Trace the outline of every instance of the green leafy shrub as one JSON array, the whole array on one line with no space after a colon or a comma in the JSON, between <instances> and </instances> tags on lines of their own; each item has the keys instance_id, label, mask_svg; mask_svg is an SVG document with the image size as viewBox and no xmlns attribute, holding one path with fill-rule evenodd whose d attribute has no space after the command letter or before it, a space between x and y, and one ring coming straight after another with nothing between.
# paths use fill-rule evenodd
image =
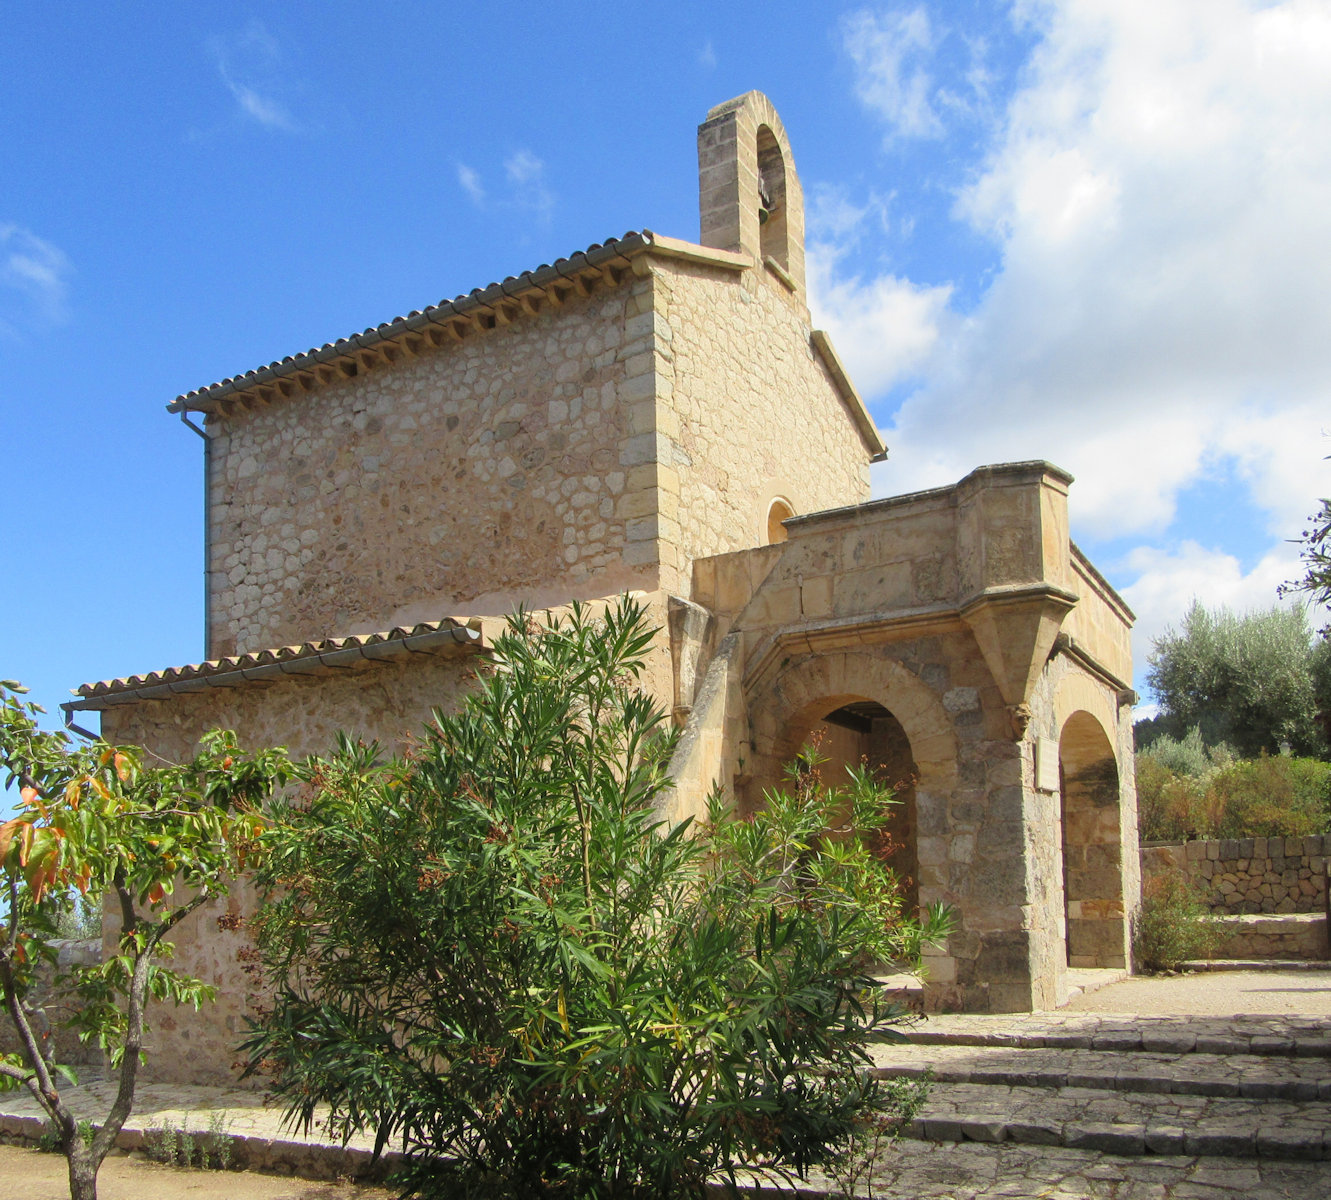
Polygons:
<instances>
[{"instance_id":1,"label":"green leafy shrub","mask_svg":"<svg viewBox=\"0 0 1331 1200\"><path fill-rule=\"evenodd\" d=\"M457 716L444 716L409 759L382 761L378 748L341 742L336 754L307 764L305 793L277 813L259 879L267 900L254 929L275 1002L244 1047L293 1116L308 1127L326 1102L334 1133L375 1130L379 1147L399 1143L409 1158L399 1184L423 1196L647 1197L696 1194L741 1163L784 1174L835 1161L871 1119L892 1116L914 1099L886 1088L867 1071L866 1040L887 1033L900 1013L877 1002L867 969L881 956L912 955L923 939L946 935L948 915L933 912L925 929L904 916L889 873L856 834L830 839L830 819L849 805L871 827L889 798L858 777L846 796L797 776L788 794L746 823L723 821L715 806L705 829L663 828L655 810L673 740L657 707L635 687L652 634L628 599L596 620L583 608L545 628L517 619L496 646L496 664Z\"/></svg>"},{"instance_id":2,"label":"green leafy shrub","mask_svg":"<svg viewBox=\"0 0 1331 1200\"><path fill-rule=\"evenodd\" d=\"M1262 757L1242 760L1217 773L1210 782L1209 789L1218 818L1213 836L1228 838L1244 837L1301 836L1319 833L1328 827L1328 795L1331 791L1331 765L1315 759L1298 759L1286 756Z\"/></svg>"},{"instance_id":3,"label":"green leafy shrub","mask_svg":"<svg viewBox=\"0 0 1331 1200\"><path fill-rule=\"evenodd\" d=\"M1174 970L1183 962L1212 956L1218 943L1219 925L1195 891L1181 873L1174 871L1157 876L1146 888L1141 906L1132 921L1134 953L1138 966L1147 971Z\"/></svg>"},{"instance_id":4,"label":"green leafy shrub","mask_svg":"<svg viewBox=\"0 0 1331 1200\"><path fill-rule=\"evenodd\" d=\"M1235 756L1231 748L1224 742L1209 747L1204 743L1199 726L1192 726L1180 740L1166 733L1158 735L1148 746L1140 752L1139 757L1148 759L1176 774L1200 779L1233 761Z\"/></svg>"},{"instance_id":5,"label":"green leafy shrub","mask_svg":"<svg viewBox=\"0 0 1331 1200\"><path fill-rule=\"evenodd\" d=\"M1331 764L1312 758L1261 755L1252 759L1233 759L1225 747L1205 748L1195 728L1181 742L1162 734L1135 758L1139 829L1142 841L1283 836L1303 836L1331 829Z\"/></svg>"}]
</instances>

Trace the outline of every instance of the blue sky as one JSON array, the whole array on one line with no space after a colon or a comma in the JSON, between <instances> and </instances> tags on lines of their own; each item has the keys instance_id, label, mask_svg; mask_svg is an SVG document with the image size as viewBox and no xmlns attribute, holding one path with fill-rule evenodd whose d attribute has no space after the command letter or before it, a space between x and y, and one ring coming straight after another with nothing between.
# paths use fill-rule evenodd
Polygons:
<instances>
[{"instance_id":1,"label":"blue sky","mask_svg":"<svg viewBox=\"0 0 1331 1200\"><path fill-rule=\"evenodd\" d=\"M195 661L202 656L201 451L198 439L163 409L175 395L542 263L633 227L697 238L695 127L711 106L753 87L767 92L783 116L807 196L814 322L831 331L893 451L874 479L879 496L950 482L981 462L1046 457L1073 471L1073 534L1138 611L1138 680L1151 639L1198 595L1207 603L1265 607L1296 566L1290 539L1328 488L1331 277L1331 7L1323 0L1089 0L923 3L543 4L378 10L328 0L322 3L7 6L0 55L0 436L5 484L0 536L0 675L23 678L51 711L79 682Z\"/></svg>"}]
</instances>

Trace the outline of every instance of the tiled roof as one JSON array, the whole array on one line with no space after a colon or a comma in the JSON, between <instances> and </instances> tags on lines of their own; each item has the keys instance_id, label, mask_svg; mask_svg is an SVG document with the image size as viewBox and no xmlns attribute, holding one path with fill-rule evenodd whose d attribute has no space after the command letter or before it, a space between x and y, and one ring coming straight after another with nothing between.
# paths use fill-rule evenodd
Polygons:
<instances>
[{"instance_id":1,"label":"tiled roof","mask_svg":"<svg viewBox=\"0 0 1331 1200\"><path fill-rule=\"evenodd\" d=\"M413 333L421 333L505 304L551 287L609 269L628 269L631 258L654 248L670 253L679 243L646 231L632 231L538 268L408 314L307 351L180 395L168 407L170 411L209 411L219 400L300 372L348 360L355 363L357 354L376 349ZM727 257L724 252L706 251L709 257Z\"/></svg>"},{"instance_id":2,"label":"tiled roof","mask_svg":"<svg viewBox=\"0 0 1331 1200\"><path fill-rule=\"evenodd\" d=\"M331 638L115 679L83 684L74 692L80 699L61 706L69 710L102 710L118 704L165 698L179 693L240 686L254 681L293 675L325 674L360 663L400 658L415 653L439 655L462 653L484 647L480 619L447 618L377 633Z\"/></svg>"}]
</instances>

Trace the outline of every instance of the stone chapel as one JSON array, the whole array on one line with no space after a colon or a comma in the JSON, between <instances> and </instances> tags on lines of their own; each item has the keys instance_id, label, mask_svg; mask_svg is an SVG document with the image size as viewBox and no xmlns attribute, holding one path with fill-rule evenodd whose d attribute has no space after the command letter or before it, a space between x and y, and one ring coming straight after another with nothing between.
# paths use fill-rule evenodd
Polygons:
<instances>
[{"instance_id":1,"label":"stone chapel","mask_svg":"<svg viewBox=\"0 0 1331 1200\"><path fill-rule=\"evenodd\" d=\"M245 745L286 744L297 756L327 749L338 729L396 746L460 696L508 612L638 592L659 625L648 685L681 727L669 816L698 814L714 781L745 811L817 727L833 770L866 754L902 781L895 866L911 880L911 900L952 904L958 928L928 955L927 1005L1003 1013L1051 1007L1066 997L1069 968L1128 965L1129 916L1139 897L1131 723L1130 610L1068 537L1068 474L1041 460L982 467L948 488L871 500L869 466L887 456L881 437L825 332L812 329L806 298L802 191L783 125L766 96L754 91L712 109L698 131L701 234L697 244L643 230L179 397L168 407L203 435L206 488L206 662L80 686L67 715L98 709L105 738L187 757L205 729L232 727ZM200 912L176 938L180 965L219 985L219 1002L196 1013L158 1013L152 1066L158 1077L209 1083L227 1078L252 997L237 959L244 938ZM251 902L242 886L229 902L238 912Z\"/></svg>"}]
</instances>

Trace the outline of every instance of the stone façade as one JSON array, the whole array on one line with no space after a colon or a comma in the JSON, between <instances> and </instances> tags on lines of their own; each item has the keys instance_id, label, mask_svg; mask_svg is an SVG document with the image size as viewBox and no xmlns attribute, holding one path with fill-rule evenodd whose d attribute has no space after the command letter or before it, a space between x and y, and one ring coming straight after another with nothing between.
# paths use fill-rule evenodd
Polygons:
<instances>
[{"instance_id":1,"label":"stone fa\u00e7ade","mask_svg":"<svg viewBox=\"0 0 1331 1200\"><path fill-rule=\"evenodd\" d=\"M891 769L903 795L897 830L912 902L952 904L958 930L930 953L926 1001L937 1007L1013 1012L1051 1006L1065 994L1068 967L1127 965L1127 917L1139 893L1131 764L1129 610L1068 539L1066 474L1040 461L981 468L953 487L871 502L868 465L886 452L827 336L812 329L805 296L802 193L782 123L765 96L751 92L713 110L699 130L701 238L698 244L637 232L341 341L177 398L172 410L203 419L208 483L207 662L82 687L70 710L100 709L105 737L184 757L207 728L233 727L245 744L283 743L298 755L325 749L338 728L394 746L416 735L434 706L457 703L503 616L519 604L543 608L640 592L659 629L645 683L683 729L665 809L672 818L698 813L714 781L745 811L777 780L780 762L817 730L836 768L867 755ZM198 1015L160 1014L152 1069L162 1077L206 1083L229 1076L236 1038L256 1002L238 962L244 935L215 930L215 914L197 914L177 941L181 965L219 984L219 1004ZM229 902L240 913L252 902L243 888Z\"/></svg>"}]
</instances>

